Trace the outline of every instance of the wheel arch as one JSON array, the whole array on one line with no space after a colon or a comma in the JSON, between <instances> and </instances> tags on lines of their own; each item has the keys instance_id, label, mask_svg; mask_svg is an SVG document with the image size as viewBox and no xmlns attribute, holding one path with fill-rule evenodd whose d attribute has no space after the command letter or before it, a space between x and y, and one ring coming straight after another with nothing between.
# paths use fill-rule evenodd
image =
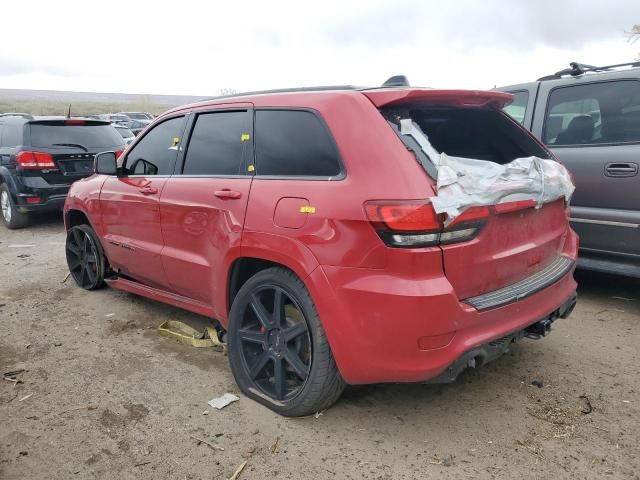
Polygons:
<instances>
[{"instance_id":1,"label":"wheel arch","mask_svg":"<svg viewBox=\"0 0 640 480\"><path fill-rule=\"evenodd\" d=\"M310 272L305 272L305 270L288 262L271 258L265 258L270 256L266 255L264 256L243 256L235 258L229 266L227 274L225 306L225 313L227 317L225 323L228 322L228 314L235 298L240 289L249 279L260 271L275 267L285 268L295 274L304 283L306 278Z\"/></svg>"}]
</instances>

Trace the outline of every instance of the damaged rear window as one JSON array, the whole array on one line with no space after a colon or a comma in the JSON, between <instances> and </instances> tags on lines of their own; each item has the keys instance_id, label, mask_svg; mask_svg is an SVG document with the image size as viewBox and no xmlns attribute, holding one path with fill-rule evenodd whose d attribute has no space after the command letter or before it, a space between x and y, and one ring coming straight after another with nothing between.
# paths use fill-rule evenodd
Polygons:
<instances>
[{"instance_id":1,"label":"damaged rear window","mask_svg":"<svg viewBox=\"0 0 640 480\"><path fill-rule=\"evenodd\" d=\"M502 165L519 158L534 156L545 159L549 158L547 151L533 139L529 135L522 127L502 112L490 109L447 107L383 108L382 114L399 136L407 148L414 152L429 174L435 177L433 168L425 163L426 158L433 164L438 164L433 151L422 147L414 136L401 134L401 120L409 120L419 127L437 153L444 153L450 156L461 157L489 161Z\"/></svg>"}]
</instances>

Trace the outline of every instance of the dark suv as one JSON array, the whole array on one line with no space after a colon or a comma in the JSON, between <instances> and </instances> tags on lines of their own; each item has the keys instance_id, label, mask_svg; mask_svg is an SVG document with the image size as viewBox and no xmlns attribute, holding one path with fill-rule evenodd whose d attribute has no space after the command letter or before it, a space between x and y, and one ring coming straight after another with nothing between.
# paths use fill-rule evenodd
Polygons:
<instances>
[{"instance_id":1,"label":"dark suv","mask_svg":"<svg viewBox=\"0 0 640 480\"><path fill-rule=\"evenodd\" d=\"M454 157L475 157L491 172L516 159L537 158L538 164L564 171L534 137L500 109L513 98L505 93L408 88L353 89L343 88L264 93L217 99L174 109L155 119L118 160L111 151L96 155L96 175L73 185L65 203L66 255L71 275L80 287L90 290L106 284L217 319L221 337L226 329L230 366L243 393L284 415L306 415L327 408L340 396L345 384L392 382L452 382L463 369L481 365L501 355L517 338L545 336L554 320L568 316L575 303L574 263L578 239L569 227L566 195L538 202L515 195L463 209L454 219L435 210L437 166L447 152L450 170ZM522 182L506 180L501 186L519 188Z\"/></svg>"},{"instance_id":2,"label":"dark suv","mask_svg":"<svg viewBox=\"0 0 640 480\"><path fill-rule=\"evenodd\" d=\"M575 180L576 190L572 199L571 223L580 238L580 255L577 266L587 269L631 276L640 277L640 62L602 67L596 67L574 63L569 68L532 82L502 87L497 89L514 94L514 102L504 109L543 141L571 172Z\"/></svg>"},{"instance_id":3,"label":"dark suv","mask_svg":"<svg viewBox=\"0 0 640 480\"><path fill-rule=\"evenodd\" d=\"M103 150L123 151L125 147L123 138L108 122L73 118L39 120L27 118L23 116L0 116L0 203L3 223L10 229L27 226L29 213L50 210L61 210L71 183L92 174L94 155Z\"/></svg>"}]
</instances>

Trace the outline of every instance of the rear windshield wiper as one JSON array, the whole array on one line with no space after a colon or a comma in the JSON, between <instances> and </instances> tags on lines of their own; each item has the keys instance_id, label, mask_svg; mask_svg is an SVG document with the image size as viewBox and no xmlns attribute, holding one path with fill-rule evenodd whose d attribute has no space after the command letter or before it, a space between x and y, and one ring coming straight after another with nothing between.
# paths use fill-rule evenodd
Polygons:
<instances>
[{"instance_id":1,"label":"rear windshield wiper","mask_svg":"<svg viewBox=\"0 0 640 480\"><path fill-rule=\"evenodd\" d=\"M56 146L64 146L80 148L86 152L88 152L88 149L82 145L73 143L54 143L51 145Z\"/></svg>"}]
</instances>

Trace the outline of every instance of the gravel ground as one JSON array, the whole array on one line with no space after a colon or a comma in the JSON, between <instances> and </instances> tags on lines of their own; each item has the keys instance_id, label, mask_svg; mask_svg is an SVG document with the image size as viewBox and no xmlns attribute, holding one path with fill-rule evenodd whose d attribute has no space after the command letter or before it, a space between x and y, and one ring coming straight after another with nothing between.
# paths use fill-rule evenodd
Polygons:
<instances>
[{"instance_id":1,"label":"gravel ground","mask_svg":"<svg viewBox=\"0 0 640 480\"><path fill-rule=\"evenodd\" d=\"M4 372L21 369L18 383L3 379L0 385L0 479L225 479L246 461L240 479L285 478L411 479L418 478L640 478L640 409L638 352L640 320L640 281L579 272L579 304L570 319L557 321L551 336L540 341L525 340L515 345L509 354L478 370L465 372L454 385L379 385L349 388L339 403L321 415L288 420L245 398L220 411L209 409L206 401L230 391L240 396L223 353L210 349L196 349L158 335L156 329L165 319L181 320L198 327L207 324L207 319L112 289L86 293L65 278L64 229L57 215L21 231L0 230L0 367Z\"/></svg>"}]
</instances>

